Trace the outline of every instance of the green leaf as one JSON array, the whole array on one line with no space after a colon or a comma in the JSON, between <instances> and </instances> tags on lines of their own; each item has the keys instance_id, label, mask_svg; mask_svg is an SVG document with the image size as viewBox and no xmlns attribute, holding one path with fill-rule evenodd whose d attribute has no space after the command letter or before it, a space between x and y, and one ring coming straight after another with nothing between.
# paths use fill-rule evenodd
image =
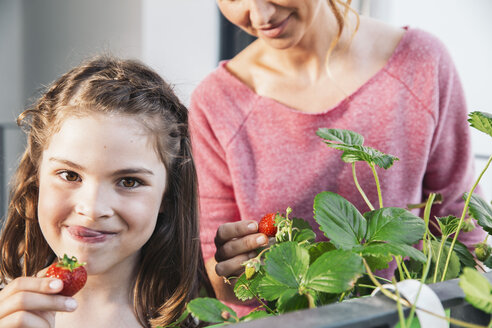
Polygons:
<instances>
[{"instance_id":1,"label":"green leaf","mask_svg":"<svg viewBox=\"0 0 492 328\"><path fill-rule=\"evenodd\" d=\"M266 274L259 283L258 288L258 293L261 298L270 301L276 300L286 293L290 293L291 289L297 293L298 287L291 287L284 285L286 284L281 283L272 277L270 275Z\"/></svg>"},{"instance_id":2,"label":"green leaf","mask_svg":"<svg viewBox=\"0 0 492 328\"><path fill-rule=\"evenodd\" d=\"M405 209L400 208L388 207L364 213L364 216L367 221L367 233L365 237L366 242L375 241L390 241L397 243L413 244L422 239L425 231L425 224L423 220Z\"/></svg>"},{"instance_id":3,"label":"green leaf","mask_svg":"<svg viewBox=\"0 0 492 328\"><path fill-rule=\"evenodd\" d=\"M311 229L312 231L312 228L308 221L305 220L300 218L294 218L296 217L292 218L292 227L300 230L305 229Z\"/></svg>"},{"instance_id":4,"label":"green leaf","mask_svg":"<svg viewBox=\"0 0 492 328\"><path fill-rule=\"evenodd\" d=\"M381 168L386 169L390 168L398 158L392 155L385 154L375 149L370 147L360 146L352 146L349 148L341 149L345 151L342 155L342 160L348 163L351 163L359 161L364 161L368 163L373 163Z\"/></svg>"},{"instance_id":5,"label":"green leaf","mask_svg":"<svg viewBox=\"0 0 492 328\"><path fill-rule=\"evenodd\" d=\"M465 268L463 273L460 277L459 285L463 290L465 294L465 300L475 307L487 313L492 313L492 286L488 280L475 270L470 268Z\"/></svg>"},{"instance_id":6,"label":"green leaf","mask_svg":"<svg viewBox=\"0 0 492 328\"><path fill-rule=\"evenodd\" d=\"M237 322L237 316L236 312L216 299L214 298L196 298L189 302L187 306L187 310L196 318L202 321L207 322L213 323L230 322ZM226 319L223 316L224 311L225 312L229 313L230 317Z\"/></svg>"},{"instance_id":7,"label":"green leaf","mask_svg":"<svg viewBox=\"0 0 492 328\"><path fill-rule=\"evenodd\" d=\"M491 256L482 263L489 268L492 268L492 256Z\"/></svg>"},{"instance_id":8,"label":"green leaf","mask_svg":"<svg viewBox=\"0 0 492 328\"><path fill-rule=\"evenodd\" d=\"M249 300L254 298L254 294L258 294L258 286L260 282L264 275L261 270L255 274L249 281L246 277L244 273L238 278L234 286L234 292L236 296L239 300L244 301Z\"/></svg>"},{"instance_id":9,"label":"green leaf","mask_svg":"<svg viewBox=\"0 0 492 328\"><path fill-rule=\"evenodd\" d=\"M478 130L487 134L492 137L492 114L490 113L482 112L478 111L474 111L474 112L469 113L469 117L468 122L470 122L470 125Z\"/></svg>"},{"instance_id":10,"label":"green leaf","mask_svg":"<svg viewBox=\"0 0 492 328\"><path fill-rule=\"evenodd\" d=\"M366 220L355 207L351 203L341 196L332 192L322 192L317 194L314 200L314 217L320 226L320 228L337 248L350 249L355 246L360 244L366 233Z\"/></svg>"},{"instance_id":11,"label":"green leaf","mask_svg":"<svg viewBox=\"0 0 492 328\"><path fill-rule=\"evenodd\" d=\"M295 231L293 234L293 241L299 242L306 241L310 242L314 242L316 235L312 229L303 229L299 231Z\"/></svg>"},{"instance_id":12,"label":"green leaf","mask_svg":"<svg viewBox=\"0 0 492 328\"><path fill-rule=\"evenodd\" d=\"M394 259L391 255L384 255L380 254L376 255L366 254L362 254L367 263L372 271L387 269L389 267L389 263Z\"/></svg>"},{"instance_id":13,"label":"green leaf","mask_svg":"<svg viewBox=\"0 0 492 328\"><path fill-rule=\"evenodd\" d=\"M478 224L486 231L490 234L492 234L492 208L489 204L476 194L472 194L469 205L469 211L471 216L476 219ZM468 197L468 193L465 193L464 197L465 199Z\"/></svg>"},{"instance_id":14,"label":"green leaf","mask_svg":"<svg viewBox=\"0 0 492 328\"><path fill-rule=\"evenodd\" d=\"M246 322L250 321L267 317L273 316L274 315L266 312L267 311L259 310L255 310L257 311L253 311L246 315L240 318L241 323L242 322Z\"/></svg>"},{"instance_id":15,"label":"green leaf","mask_svg":"<svg viewBox=\"0 0 492 328\"><path fill-rule=\"evenodd\" d=\"M360 256L350 251L342 250L334 250L320 256L310 267L307 273L305 286L315 290L327 293L341 293L353 287L357 279L364 271L362 260Z\"/></svg>"},{"instance_id":16,"label":"green leaf","mask_svg":"<svg viewBox=\"0 0 492 328\"><path fill-rule=\"evenodd\" d=\"M330 242L319 242L313 245L308 249L310 258L310 263L312 263L319 257L323 254L330 251L334 250L337 248Z\"/></svg>"},{"instance_id":17,"label":"green leaf","mask_svg":"<svg viewBox=\"0 0 492 328\"><path fill-rule=\"evenodd\" d=\"M436 266L438 266L438 274L437 276L440 281L445 266L447 255L449 252L449 246L444 245L439 259L439 263L437 263L437 259L440 245L440 243L434 240L431 240L432 257L430 270L429 272L428 279L425 281L428 283L432 281ZM453 250L446 274L445 279L446 280L457 278L461 270L461 267L459 259L455 251Z\"/></svg>"},{"instance_id":18,"label":"green leaf","mask_svg":"<svg viewBox=\"0 0 492 328\"><path fill-rule=\"evenodd\" d=\"M365 139L359 134L355 132L349 130L339 129L333 129L321 128L315 133L320 137L326 140L337 142L348 145L362 145Z\"/></svg>"},{"instance_id":19,"label":"green leaf","mask_svg":"<svg viewBox=\"0 0 492 328\"><path fill-rule=\"evenodd\" d=\"M462 271L464 267L475 267L476 263L475 262L473 254L468 250L467 246L460 242L461 241L456 240L453 250L455 252L459 259L461 265L461 269ZM449 248L450 247L452 242L452 238L448 238L445 243L445 245ZM442 237L437 237L437 239L440 243L441 238Z\"/></svg>"},{"instance_id":20,"label":"green leaf","mask_svg":"<svg viewBox=\"0 0 492 328\"><path fill-rule=\"evenodd\" d=\"M366 255L375 256L382 256L387 259L389 255L390 256L401 256L405 257L407 256L415 260L422 262L426 262L426 258L424 254L420 251L410 245L402 244L391 242L380 242L378 243L368 244L364 245L361 253L364 258Z\"/></svg>"},{"instance_id":21,"label":"green leaf","mask_svg":"<svg viewBox=\"0 0 492 328\"><path fill-rule=\"evenodd\" d=\"M309 254L307 250L299 245L295 242L285 242L274 246L273 246L265 256L265 270L270 276L286 286L293 288L298 288L307 271L309 264Z\"/></svg>"},{"instance_id":22,"label":"green leaf","mask_svg":"<svg viewBox=\"0 0 492 328\"><path fill-rule=\"evenodd\" d=\"M287 290L277 301L276 306L279 313L285 313L308 308L309 306L307 297L305 295L301 295L295 290Z\"/></svg>"},{"instance_id":23,"label":"green leaf","mask_svg":"<svg viewBox=\"0 0 492 328\"><path fill-rule=\"evenodd\" d=\"M448 236L456 232L459 224L460 219L454 216L450 215L451 216L442 217L438 217L436 218L443 235Z\"/></svg>"}]
</instances>

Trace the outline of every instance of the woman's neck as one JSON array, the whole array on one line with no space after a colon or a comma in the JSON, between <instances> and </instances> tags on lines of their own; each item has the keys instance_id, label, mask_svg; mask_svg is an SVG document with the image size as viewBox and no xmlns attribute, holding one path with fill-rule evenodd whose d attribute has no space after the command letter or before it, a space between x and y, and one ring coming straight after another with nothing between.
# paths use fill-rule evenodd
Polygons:
<instances>
[{"instance_id":1,"label":"woman's neck","mask_svg":"<svg viewBox=\"0 0 492 328\"><path fill-rule=\"evenodd\" d=\"M335 16L327 4L322 6L307 29L305 34L301 40L295 45L287 49L276 49L265 44L261 47L264 54L263 58L272 62L269 64L277 63L278 66L283 67L284 72L289 72L294 75L298 76L306 74L311 80L316 80L322 77L326 72L327 59L333 66L339 61L344 61L348 56L353 34L357 25L357 18L353 13L348 12L341 35L338 37L339 27ZM340 11L343 15L344 8ZM336 44L332 49L332 44Z\"/></svg>"}]
</instances>

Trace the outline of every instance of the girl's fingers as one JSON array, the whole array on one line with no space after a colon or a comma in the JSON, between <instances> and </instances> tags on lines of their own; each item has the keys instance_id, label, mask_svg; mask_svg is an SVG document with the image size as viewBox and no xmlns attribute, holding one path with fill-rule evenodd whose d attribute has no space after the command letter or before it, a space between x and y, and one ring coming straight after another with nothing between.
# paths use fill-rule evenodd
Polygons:
<instances>
[{"instance_id":1,"label":"girl's fingers","mask_svg":"<svg viewBox=\"0 0 492 328\"><path fill-rule=\"evenodd\" d=\"M218 262L225 261L244 253L249 253L253 251L259 247L267 244L268 242L267 236L263 234L255 233L241 238L230 240L222 245L217 247L215 258Z\"/></svg>"},{"instance_id":2,"label":"girl's fingers","mask_svg":"<svg viewBox=\"0 0 492 328\"><path fill-rule=\"evenodd\" d=\"M9 316L4 318L0 318L0 327L9 328L19 327L26 328L53 328L54 326L49 323L46 319L33 313L26 311L16 312Z\"/></svg>"},{"instance_id":3,"label":"girl's fingers","mask_svg":"<svg viewBox=\"0 0 492 328\"><path fill-rule=\"evenodd\" d=\"M55 294L61 291L63 287L63 283L61 280L53 278L47 278L25 277L20 277L7 284L4 289L0 293L0 299L3 299L21 291L33 292L49 294Z\"/></svg>"},{"instance_id":4,"label":"girl's fingers","mask_svg":"<svg viewBox=\"0 0 492 328\"><path fill-rule=\"evenodd\" d=\"M215 267L215 272L216 270L217 275L227 277L234 276L238 277L244 270L244 266L241 265L251 257L246 254L242 254L225 261L217 263Z\"/></svg>"},{"instance_id":5,"label":"girl's fingers","mask_svg":"<svg viewBox=\"0 0 492 328\"><path fill-rule=\"evenodd\" d=\"M29 311L29 312L38 311L56 311L71 312L75 310L77 306L75 299L59 295L52 295L21 291L12 295L7 299L2 299L0 303L0 319L18 312Z\"/></svg>"},{"instance_id":6,"label":"girl's fingers","mask_svg":"<svg viewBox=\"0 0 492 328\"><path fill-rule=\"evenodd\" d=\"M236 222L226 223L220 226L219 227L216 234L215 241L216 246L218 247L222 245L232 239L240 238L256 232L258 231L258 225L256 221L240 221Z\"/></svg>"}]
</instances>

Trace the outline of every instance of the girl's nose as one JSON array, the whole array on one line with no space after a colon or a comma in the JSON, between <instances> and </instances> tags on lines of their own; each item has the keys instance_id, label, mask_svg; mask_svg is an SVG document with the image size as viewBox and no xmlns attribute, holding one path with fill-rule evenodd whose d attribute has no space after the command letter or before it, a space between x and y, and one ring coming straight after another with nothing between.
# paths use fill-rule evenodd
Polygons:
<instances>
[{"instance_id":1,"label":"girl's nose","mask_svg":"<svg viewBox=\"0 0 492 328\"><path fill-rule=\"evenodd\" d=\"M276 9L274 4L267 0L250 0L250 5L249 12L250 20L254 28L260 28L265 26L270 23L271 19L274 14Z\"/></svg>"},{"instance_id":2,"label":"girl's nose","mask_svg":"<svg viewBox=\"0 0 492 328\"><path fill-rule=\"evenodd\" d=\"M111 217L114 213L110 198L110 192L107 190L105 191L103 186L98 184L86 184L80 189L76 196L75 211L78 214L86 217L93 220Z\"/></svg>"}]
</instances>

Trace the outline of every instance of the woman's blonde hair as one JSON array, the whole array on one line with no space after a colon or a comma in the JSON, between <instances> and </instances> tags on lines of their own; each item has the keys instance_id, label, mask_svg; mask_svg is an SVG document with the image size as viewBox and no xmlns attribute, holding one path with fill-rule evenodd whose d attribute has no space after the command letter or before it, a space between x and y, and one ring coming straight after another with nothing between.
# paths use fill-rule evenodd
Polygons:
<instances>
[{"instance_id":1,"label":"woman's blonde hair","mask_svg":"<svg viewBox=\"0 0 492 328\"><path fill-rule=\"evenodd\" d=\"M158 217L156 228L151 237L143 247L133 287L133 297L136 316L143 326L166 325L176 320L184 310L187 302L198 295L199 284L207 282L200 248L197 205L197 182L188 129L188 111L175 95L171 87L157 74L140 62L113 58L106 56L87 61L60 77L35 104L20 115L17 122L27 132L27 144L12 182L8 212L0 240L1 257L0 278L2 283L20 276L32 276L51 263L56 257L43 236L39 226L37 214L38 196L38 170L42 152L47 146L51 137L59 128L65 117L72 115L84 115L97 112L138 116L155 139L155 147L167 170L167 187L162 201L165 209Z\"/></svg>"},{"instance_id":2,"label":"woman's blonde hair","mask_svg":"<svg viewBox=\"0 0 492 328\"><path fill-rule=\"evenodd\" d=\"M344 29L346 25L347 16L351 12L356 15L357 23L353 32L351 36L351 40L354 37L359 27L360 22L358 13L351 7L352 0L348 0L344 1L340 0L328 0L328 3L334 15L337 22L338 28L337 34L335 38L331 42L328 52L327 58L328 58L338 43L342 35Z\"/></svg>"}]
</instances>

